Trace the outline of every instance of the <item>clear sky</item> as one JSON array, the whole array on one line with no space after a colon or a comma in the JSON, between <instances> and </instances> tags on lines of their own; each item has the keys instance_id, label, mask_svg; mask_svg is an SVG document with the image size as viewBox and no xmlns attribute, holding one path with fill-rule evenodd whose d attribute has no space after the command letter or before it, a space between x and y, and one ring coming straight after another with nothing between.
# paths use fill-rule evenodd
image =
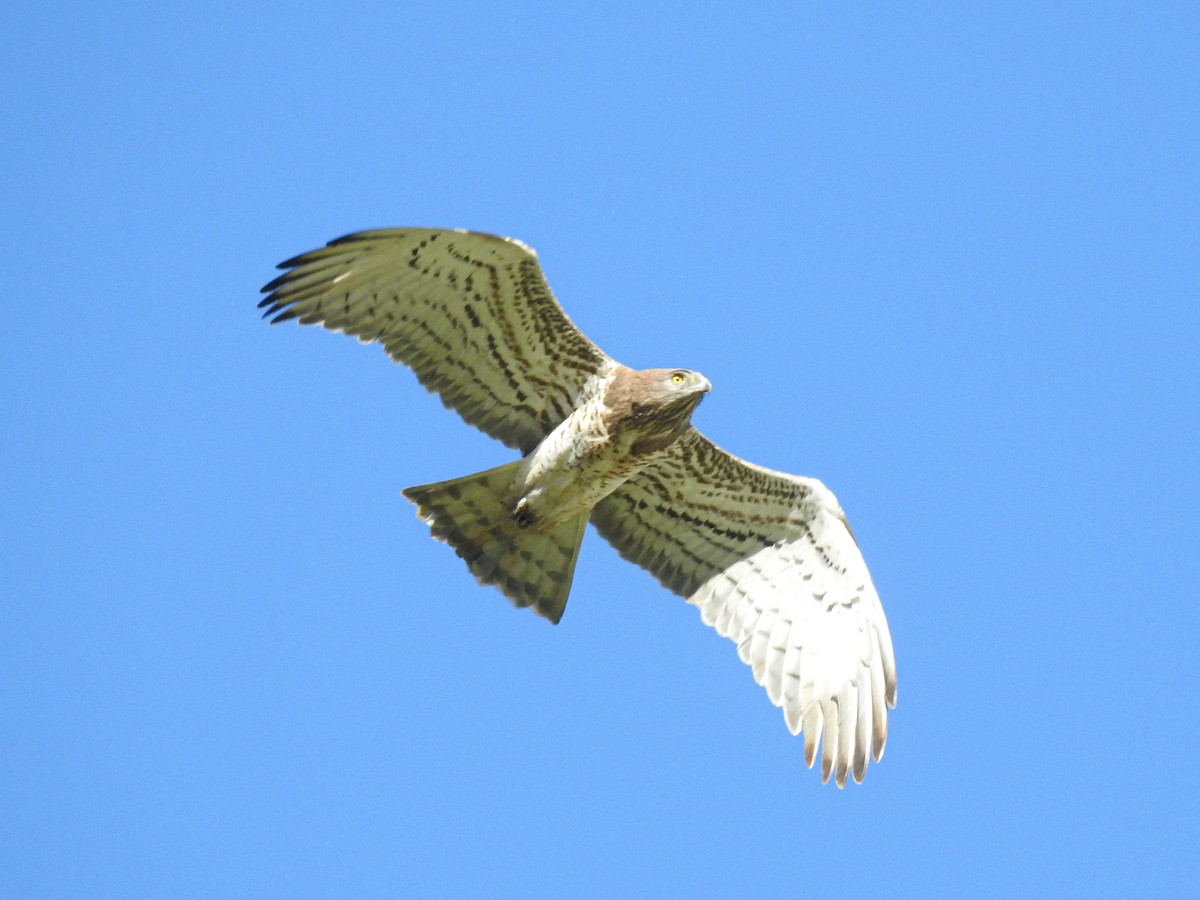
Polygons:
<instances>
[{"instance_id":1,"label":"clear sky","mask_svg":"<svg viewBox=\"0 0 1200 900\"><path fill-rule=\"evenodd\" d=\"M10 4L0 38L0 201L5 318L0 373L0 896L354 896L1168 895L1195 889L1200 357L1199 9L1194 3L792 4L261 4ZM715 384L695 420L719 444L758 463L823 479L846 508L885 604L898 656L899 694L885 757L861 786L824 787L728 640L589 532L563 623L555 628L481 587L414 516L399 489L500 464L514 454L466 426L379 350L321 330L263 324L254 305L276 262L354 229L403 225L466 227L516 236L535 247L564 308L602 348L630 365L695 367Z\"/></svg>"}]
</instances>

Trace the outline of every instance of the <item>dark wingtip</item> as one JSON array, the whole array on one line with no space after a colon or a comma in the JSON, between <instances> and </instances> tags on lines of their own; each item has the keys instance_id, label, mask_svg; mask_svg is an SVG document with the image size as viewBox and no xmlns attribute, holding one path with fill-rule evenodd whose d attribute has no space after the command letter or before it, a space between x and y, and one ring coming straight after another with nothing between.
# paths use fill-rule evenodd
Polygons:
<instances>
[{"instance_id":1,"label":"dark wingtip","mask_svg":"<svg viewBox=\"0 0 1200 900\"><path fill-rule=\"evenodd\" d=\"M270 293L287 283L290 279L292 273L290 270L276 277L259 289L261 293Z\"/></svg>"},{"instance_id":2,"label":"dark wingtip","mask_svg":"<svg viewBox=\"0 0 1200 900\"><path fill-rule=\"evenodd\" d=\"M362 230L342 235L328 242L326 246L331 247L336 245L358 241L368 240L378 236L383 229L375 229L373 230Z\"/></svg>"},{"instance_id":3,"label":"dark wingtip","mask_svg":"<svg viewBox=\"0 0 1200 900\"><path fill-rule=\"evenodd\" d=\"M282 270L287 270L294 269L310 260L313 255L321 251L307 251L290 258L278 264L276 268Z\"/></svg>"}]
</instances>

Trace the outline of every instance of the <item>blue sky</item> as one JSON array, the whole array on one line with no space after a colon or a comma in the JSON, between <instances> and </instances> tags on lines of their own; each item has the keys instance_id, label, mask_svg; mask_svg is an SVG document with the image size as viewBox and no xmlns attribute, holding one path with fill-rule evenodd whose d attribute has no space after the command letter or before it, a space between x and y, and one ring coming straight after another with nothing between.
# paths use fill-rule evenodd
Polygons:
<instances>
[{"instance_id":1,"label":"blue sky","mask_svg":"<svg viewBox=\"0 0 1200 900\"><path fill-rule=\"evenodd\" d=\"M10 8L0 41L0 200L6 315L0 378L0 894L16 897L242 896L951 895L1173 895L1194 887L1198 489L1199 374L1196 6L1189 4L794 5L576 8L571 4L101 5L48 3ZM254 305L276 262L351 230L396 225L468 226L533 244L565 309L598 344L628 365L695 367L715 384L695 420L720 445L762 464L823 479L845 506L884 601L898 656L899 696L885 757L860 787L825 788L729 643L590 532L564 622L555 629L481 587L415 517L399 489L504 463L512 453L464 425L375 348L315 329L264 325Z\"/></svg>"}]
</instances>

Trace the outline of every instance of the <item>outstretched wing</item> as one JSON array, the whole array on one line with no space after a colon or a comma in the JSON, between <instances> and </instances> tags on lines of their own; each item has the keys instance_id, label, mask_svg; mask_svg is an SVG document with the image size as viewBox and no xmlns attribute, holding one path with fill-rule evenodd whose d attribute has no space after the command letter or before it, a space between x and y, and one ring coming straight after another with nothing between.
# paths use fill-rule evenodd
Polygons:
<instances>
[{"instance_id":1,"label":"outstretched wing","mask_svg":"<svg viewBox=\"0 0 1200 900\"><path fill-rule=\"evenodd\" d=\"M363 342L380 342L392 358L411 367L421 382L470 423L496 439L527 453L571 412L589 379L613 362L577 329L555 300L532 249L519 242L487 234L437 229L390 229L354 233L279 264L286 271L263 288L266 298L259 304L273 323L293 318L358 337Z\"/></svg>"},{"instance_id":2,"label":"outstretched wing","mask_svg":"<svg viewBox=\"0 0 1200 900\"><path fill-rule=\"evenodd\" d=\"M822 773L844 787L849 772L861 783L871 753L879 761L886 741L887 707L896 705L896 675L892 643L883 610L863 559L835 497L819 482L758 467L721 450L693 428L675 444L664 461L644 470L596 506L591 521L623 557L650 571L663 585L698 607L703 621L737 644L739 655L784 715L792 734L805 733L805 760L811 768L823 735Z\"/></svg>"}]
</instances>

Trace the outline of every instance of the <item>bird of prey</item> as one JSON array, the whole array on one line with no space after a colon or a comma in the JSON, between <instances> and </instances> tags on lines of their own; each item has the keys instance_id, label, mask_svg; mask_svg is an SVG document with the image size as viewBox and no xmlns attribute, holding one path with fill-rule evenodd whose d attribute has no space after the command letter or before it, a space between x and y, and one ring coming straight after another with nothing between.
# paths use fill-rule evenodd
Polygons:
<instances>
[{"instance_id":1,"label":"bird of prey","mask_svg":"<svg viewBox=\"0 0 1200 900\"><path fill-rule=\"evenodd\" d=\"M622 557L646 569L671 591L698 607L703 621L732 640L794 735L803 732L805 761L811 769L821 747L822 781L862 781L870 756L880 760L887 734L887 708L896 706L896 672L890 632L875 587L835 495L814 479L777 472L746 462L720 449L691 425L691 415L711 385L703 375L686 369L633 369L616 362L585 337L557 304L533 250L513 239L459 230L407 228L356 232L279 264L284 272L263 288L265 314L273 323L293 319L381 344L391 358L412 368L420 382L469 423L523 454L520 459L485 471L404 490L436 538L452 546L482 584L494 585L514 603L557 623L563 614L585 525L590 521Z\"/></svg>"}]
</instances>

